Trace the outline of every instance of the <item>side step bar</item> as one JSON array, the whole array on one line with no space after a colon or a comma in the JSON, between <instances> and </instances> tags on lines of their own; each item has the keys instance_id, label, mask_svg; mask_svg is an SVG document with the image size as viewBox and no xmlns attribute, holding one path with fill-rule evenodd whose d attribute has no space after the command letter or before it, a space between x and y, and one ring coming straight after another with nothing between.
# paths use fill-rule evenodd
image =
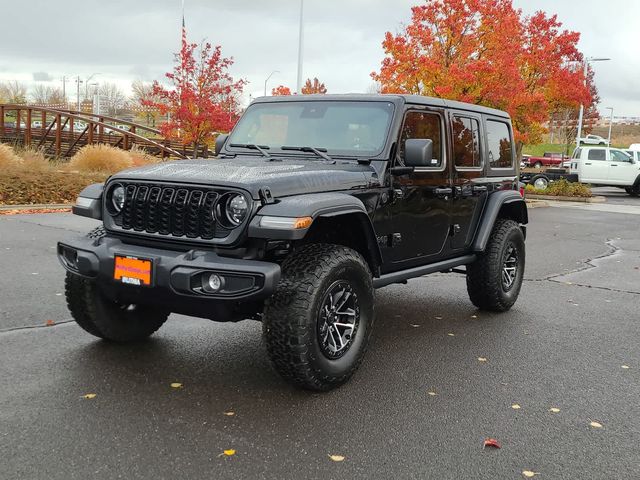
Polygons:
<instances>
[{"instance_id":1,"label":"side step bar","mask_svg":"<svg viewBox=\"0 0 640 480\"><path fill-rule=\"evenodd\" d=\"M460 266L472 263L476 260L476 255L467 255L427 265L412 268L382 275L378 278L373 278L373 284L374 288L381 288L396 283L400 283L410 279L437 272L444 271Z\"/></svg>"}]
</instances>

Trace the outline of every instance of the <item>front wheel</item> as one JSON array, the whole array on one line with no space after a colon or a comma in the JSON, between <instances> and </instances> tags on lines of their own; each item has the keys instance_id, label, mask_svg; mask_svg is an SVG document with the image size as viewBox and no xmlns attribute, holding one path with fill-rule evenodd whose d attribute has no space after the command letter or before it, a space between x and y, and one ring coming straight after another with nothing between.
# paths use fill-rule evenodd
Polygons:
<instances>
[{"instance_id":1,"label":"front wheel","mask_svg":"<svg viewBox=\"0 0 640 480\"><path fill-rule=\"evenodd\" d=\"M467 266L467 288L470 299L475 306L483 310L503 312L509 310L517 300L522 284L525 265L525 246L523 233L518 223L512 220L499 218L496 222L485 251L479 255L475 262Z\"/></svg>"},{"instance_id":2,"label":"front wheel","mask_svg":"<svg viewBox=\"0 0 640 480\"><path fill-rule=\"evenodd\" d=\"M632 187L626 187L625 190L628 194L634 197L636 197L640 196L640 184L639 184Z\"/></svg>"},{"instance_id":3,"label":"front wheel","mask_svg":"<svg viewBox=\"0 0 640 480\"><path fill-rule=\"evenodd\" d=\"M143 340L159 329L167 320L169 312L151 307L138 305L117 303L105 297L93 281L67 272L65 283L65 289L67 304L72 316L78 325L87 332L97 337L114 342L131 342Z\"/></svg>"},{"instance_id":4,"label":"front wheel","mask_svg":"<svg viewBox=\"0 0 640 480\"><path fill-rule=\"evenodd\" d=\"M367 347L374 321L374 297L371 273L366 262L358 252L342 246L323 244L312 244L303 247L289 256L282 264L283 277L276 292L266 304L263 320L263 330L268 354L274 367L284 379L296 386L311 390L326 391L341 385L351 377L361 363Z\"/></svg>"}]
</instances>

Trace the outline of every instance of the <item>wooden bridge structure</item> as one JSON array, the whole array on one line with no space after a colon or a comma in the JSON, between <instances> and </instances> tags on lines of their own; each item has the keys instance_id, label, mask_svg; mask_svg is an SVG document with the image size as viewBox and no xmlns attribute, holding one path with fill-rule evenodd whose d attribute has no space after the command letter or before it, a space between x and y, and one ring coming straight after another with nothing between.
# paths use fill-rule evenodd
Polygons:
<instances>
[{"instance_id":1,"label":"wooden bridge structure","mask_svg":"<svg viewBox=\"0 0 640 480\"><path fill-rule=\"evenodd\" d=\"M64 158L70 157L85 145L96 144L106 144L126 150L136 147L156 156L167 159L191 158L195 156L193 150L179 142L169 140L164 138L159 130L113 117L69 110L57 109L39 106L12 104L0 104L0 142L43 150L48 155ZM208 156L209 151L199 151L197 156Z\"/></svg>"}]
</instances>

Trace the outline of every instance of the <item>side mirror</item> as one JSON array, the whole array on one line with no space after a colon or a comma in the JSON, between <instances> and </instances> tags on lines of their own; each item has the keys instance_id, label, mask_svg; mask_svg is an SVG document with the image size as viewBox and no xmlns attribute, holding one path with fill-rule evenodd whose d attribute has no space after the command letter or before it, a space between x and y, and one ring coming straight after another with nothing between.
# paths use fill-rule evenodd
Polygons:
<instances>
[{"instance_id":1,"label":"side mirror","mask_svg":"<svg viewBox=\"0 0 640 480\"><path fill-rule=\"evenodd\" d=\"M228 137L228 134L220 134L216 137L215 146L215 156L218 156L222 150L223 147Z\"/></svg>"},{"instance_id":2,"label":"side mirror","mask_svg":"<svg viewBox=\"0 0 640 480\"><path fill-rule=\"evenodd\" d=\"M411 167L432 166L433 152L433 141L430 139L407 139L405 142L405 165Z\"/></svg>"}]
</instances>

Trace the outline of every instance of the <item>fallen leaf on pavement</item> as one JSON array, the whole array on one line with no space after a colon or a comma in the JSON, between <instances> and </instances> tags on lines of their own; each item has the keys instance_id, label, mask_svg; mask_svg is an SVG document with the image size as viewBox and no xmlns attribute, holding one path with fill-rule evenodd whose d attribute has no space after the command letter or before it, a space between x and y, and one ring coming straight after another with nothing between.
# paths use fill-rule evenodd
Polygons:
<instances>
[{"instance_id":1,"label":"fallen leaf on pavement","mask_svg":"<svg viewBox=\"0 0 640 480\"><path fill-rule=\"evenodd\" d=\"M84 395L83 394L83 398L88 399L92 399L96 397L98 395L94 393L89 393Z\"/></svg>"},{"instance_id":2,"label":"fallen leaf on pavement","mask_svg":"<svg viewBox=\"0 0 640 480\"><path fill-rule=\"evenodd\" d=\"M234 449L226 449L228 450L224 450L219 456L219 457L224 456L233 456L236 454L236 450Z\"/></svg>"},{"instance_id":3,"label":"fallen leaf on pavement","mask_svg":"<svg viewBox=\"0 0 640 480\"><path fill-rule=\"evenodd\" d=\"M329 457L332 461L336 462L340 462L344 461L345 457L340 455L329 455Z\"/></svg>"},{"instance_id":4,"label":"fallen leaf on pavement","mask_svg":"<svg viewBox=\"0 0 640 480\"><path fill-rule=\"evenodd\" d=\"M447 335L452 337L456 335L453 333L448 333Z\"/></svg>"},{"instance_id":5,"label":"fallen leaf on pavement","mask_svg":"<svg viewBox=\"0 0 640 480\"><path fill-rule=\"evenodd\" d=\"M500 443L495 439L491 438L488 438L484 440L483 445L483 449L487 447L491 447L495 448L500 449L501 447Z\"/></svg>"},{"instance_id":6,"label":"fallen leaf on pavement","mask_svg":"<svg viewBox=\"0 0 640 480\"><path fill-rule=\"evenodd\" d=\"M53 326L55 325L55 321L50 319L46 321L46 326Z\"/></svg>"},{"instance_id":7,"label":"fallen leaf on pavement","mask_svg":"<svg viewBox=\"0 0 640 480\"><path fill-rule=\"evenodd\" d=\"M550 412L555 413L559 413L560 411L560 409L556 407L551 407L549 410Z\"/></svg>"},{"instance_id":8,"label":"fallen leaf on pavement","mask_svg":"<svg viewBox=\"0 0 640 480\"><path fill-rule=\"evenodd\" d=\"M593 422L590 422L590 426L594 428L601 428L604 426L600 423L595 421L591 421Z\"/></svg>"},{"instance_id":9,"label":"fallen leaf on pavement","mask_svg":"<svg viewBox=\"0 0 640 480\"><path fill-rule=\"evenodd\" d=\"M477 315L471 315L472 320L473 319L477 319L478 318Z\"/></svg>"},{"instance_id":10,"label":"fallen leaf on pavement","mask_svg":"<svg viewBox=\"0 0 640 480\"><path fill-rule=\"evenodd\" d=\"M183 384L181 383L175 382L170 384L171 388L178 389L183 387Z\"/></svg>"},{"instance_id":11,"label":"fallen leaf on pavement","mask_svg":"<svg viewBox=\"0 0 640 480\"><path fill-rule=\"evenodd\" d=\"M433 391L429 391L427 392L429 396L436 396L437 394L437 393Z\"/></svg>"},{"instance_id":12,"label":"fallen leaf on pavement","mask_svg":"<svg viewBox=\"0 0 640 480\"><path fill-rule=\"evenodd\" d=\"M627 365L622 365L621 368L624 369L628 369L631 368Z\"/></svg>"},{"instance_id":13,"label":"fallen leaf on pavement","mask_svg":"<svg viewBox=\"0 0 640 480\"><path fill-rule=\"evenodd\" d=\"M514 404L510 406L512 407L511 408L515 410L521 409L521 406L518 404Z\"/></svg>"},{"instance_id":14,"label":"fallen leaf on pavement","mask_svg":"<svg viewBox=\"0 0 640 480\"><path fill-rule=\"evenodd\" d=\"M540 473L527 470L522 471L522 473L525 477L530 478L535 476L536 475L540 475L538 474Z\"/></svg>"},{"instance_id":15,"label":"fallen leaf on pavement","mask_svg":"<svg viewBox=\"0 0 640 480\"><path fill-rule=\"evenodd\" d=\"M438 320L442 320L443 317L441 316L435 316L435 319Z\"/></svg>"},{"instance_id":16,"label":"fallen leaf on pavement","mask_svg":"<svg viewBox=\"0 0 640 480\"><path fill-rule=\"evenodd\" d=\"M236 412L230 411L222 413L226 416L234 416Z\"/></svg>"},{"instance_id":17,"label":"fallen leaf on pavement","mask_svg":"<svg viewBox=\"0 0 640 480\"><path fill-rule=\"evenodd\" d=\"M410 324L411 327L416 328L420 327L420 325L418 324Z\"/></svg>"},{"instance_id":18,"label":"fallen leaf on pavement","mask_svg":"<svg viewBox=\"0 0 640 480\"><path fill-rule=\"evenodd\" d=\"M480 362L487 362L487 358L483 357L478 357L477 361L478 360Z\"/></svg>"}]
</instances>

